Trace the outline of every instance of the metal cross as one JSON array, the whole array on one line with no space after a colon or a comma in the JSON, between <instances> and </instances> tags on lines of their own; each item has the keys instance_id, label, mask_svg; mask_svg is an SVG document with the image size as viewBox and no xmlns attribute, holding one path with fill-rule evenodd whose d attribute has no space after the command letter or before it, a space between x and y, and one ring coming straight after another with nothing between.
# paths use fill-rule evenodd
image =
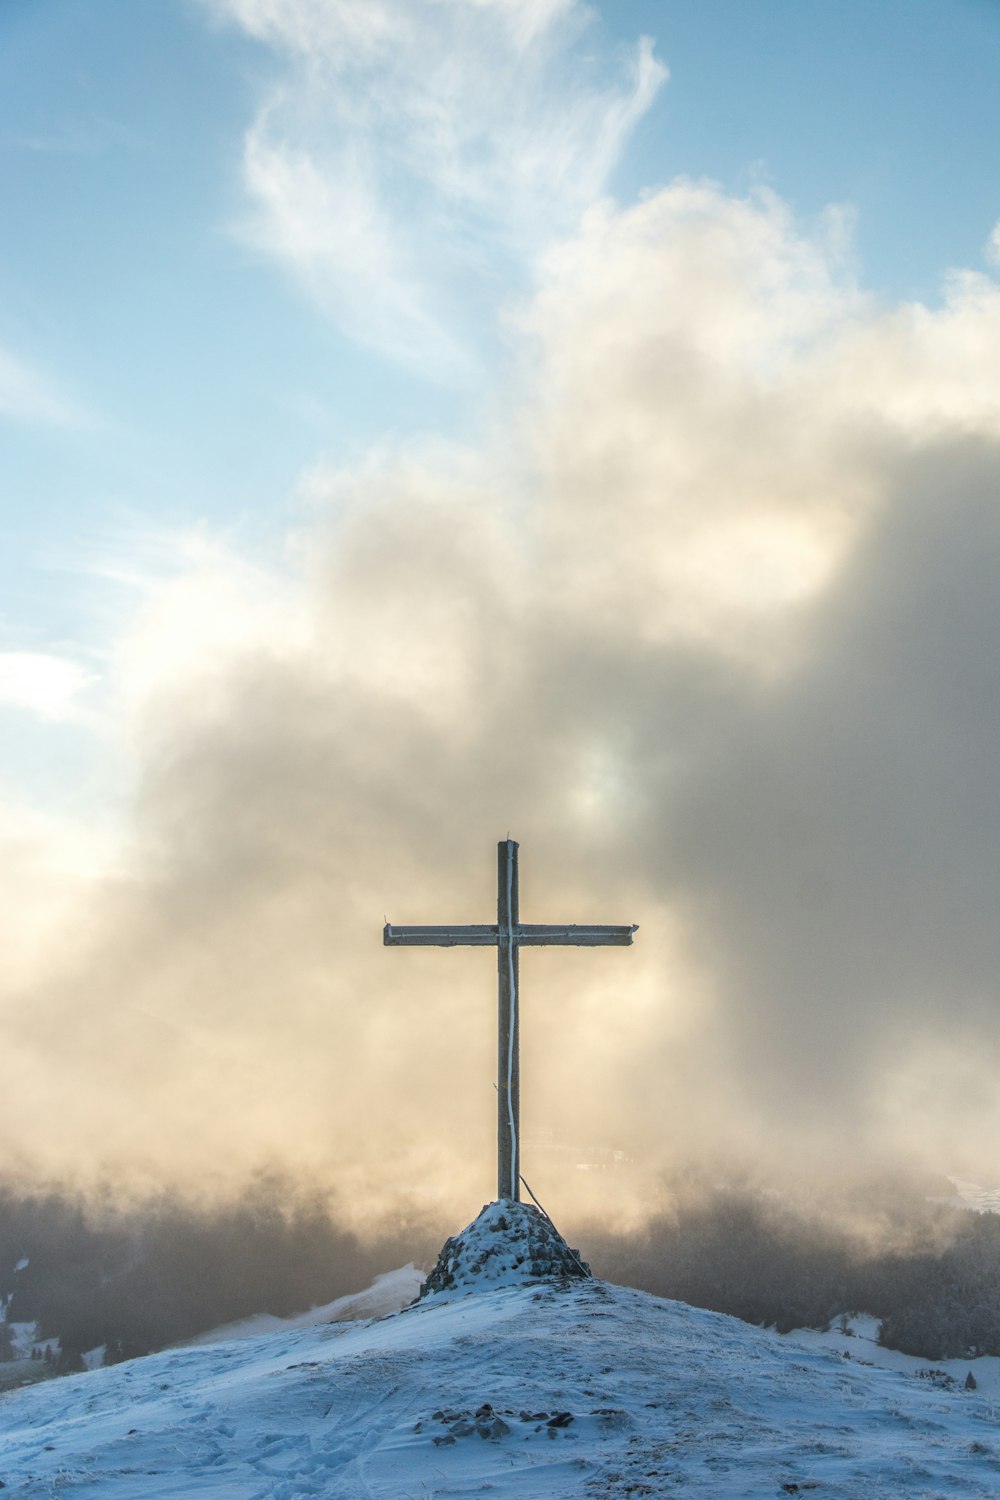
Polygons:
<instances>
[{"instance_id":1,"label":"metal cross","mask_svg":"<svg viewBox=\"0 0 1000 1500\"><path fill-rule=\"evenodd\" d=\"M637 923L628 926L520 923L518 911L518 844L509 838L498 843L498 912L496 925L394 926L387 922L382 936L385 946L495 946L498 950L498 1198L519 1201L519 949L524 946L631 946Z\"/></svg>"}]
</instances>

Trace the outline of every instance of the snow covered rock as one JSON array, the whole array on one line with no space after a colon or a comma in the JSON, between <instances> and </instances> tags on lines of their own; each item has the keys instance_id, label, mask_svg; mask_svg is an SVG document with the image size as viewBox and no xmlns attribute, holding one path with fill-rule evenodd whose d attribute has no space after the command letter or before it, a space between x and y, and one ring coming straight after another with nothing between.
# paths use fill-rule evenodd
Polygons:
<instances>
[{"instance_id":1,"label":"snow covered rock","mask_svg":"<svg viewBox=\"0 0 1000 1500\"><path fill-rule=\"evenodd\" d=\"M590 1278L591 1271L550 1222L535 1206L504 1199L486 1205L476 1219L457 1235L446 1240L435 1267L420 1290L419 1297L457 1290L489 1290L499 1286L518 1285L531 1282Z\"/></svg>"}]
</instances>

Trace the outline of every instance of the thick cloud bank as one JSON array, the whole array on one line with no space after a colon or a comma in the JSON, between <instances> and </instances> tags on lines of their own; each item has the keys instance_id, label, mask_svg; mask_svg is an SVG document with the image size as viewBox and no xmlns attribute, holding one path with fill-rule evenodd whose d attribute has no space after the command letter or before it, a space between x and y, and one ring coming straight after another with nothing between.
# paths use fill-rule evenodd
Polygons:
<instances>
[{"instance_id":1,"label":"thick cloud bank","mask_svg":"<svg viewBox=\"0 0 1000 1500\"><path fill-rule=\"evenodd\" d=\"M969 1170L994 1160L1000 1137L997 1099L999 682L1000 286L970 271L952 277L940 308L873 306L850 281L838 217L805 234L775 196L734 199L710 184L679 181L627 211L601 204L546 259L538 291L519 311L520 384L480 451L412 447L307 480L312 515L273 577L217 548L154 592L119 651L119 745L137 783L127 858L76 900L52 900L13 962L3 1012L0 1114L10 1162L27 1170L129 1170L137 1179L240 1174L267 1160L335 1184L359 1210L426 1198L466 1204L492 1182L495 981L488 953L383 950L381 923L491 919L496 839L521 841L524 918L639 922L633 950L532 952L523 958L525 1171L542 1196L606 1195L607 1177L565 1169L618 1147L649 1171L706 1152L894 1156ZM22 901L45 897L37 864Z\"/></svg>"}]
</instances>

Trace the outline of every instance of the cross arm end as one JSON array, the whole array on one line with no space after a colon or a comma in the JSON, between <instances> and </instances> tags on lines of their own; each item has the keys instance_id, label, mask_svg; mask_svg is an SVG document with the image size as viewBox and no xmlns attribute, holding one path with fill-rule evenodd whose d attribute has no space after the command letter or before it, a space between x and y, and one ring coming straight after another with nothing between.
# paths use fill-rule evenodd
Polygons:
<instances>
[{"instance_id":1,"label":"cross arm end","mask_svg":"<svg viewBox=\"0 0 1000 1500\"><path fill-rule=\"evenodd\" d=\"M619 925L551 924L521 924L516 929L516 940L520 946L628 946L632 944L634 931L638 930L638 924Z\"/></svg>"}]
</instances>

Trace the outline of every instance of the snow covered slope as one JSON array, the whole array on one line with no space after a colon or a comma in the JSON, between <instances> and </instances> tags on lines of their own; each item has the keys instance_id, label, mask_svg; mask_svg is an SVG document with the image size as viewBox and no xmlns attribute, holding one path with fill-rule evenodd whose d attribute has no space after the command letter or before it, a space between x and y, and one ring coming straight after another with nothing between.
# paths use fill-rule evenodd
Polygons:
<instances>
[{"instance_id":1,"label":"snow covered slope","mask_svg":"<svg viewBox=\"0 0 1000 1500\"><path fill-rule=\"evenodd\" d=\"M409 1309L374 1321L303 1326L235 1342L178 1350L13 1392L0 1401L0 1478L17 1496L168 1500L210 1495L225 1500L296 1500L300 1497L403 1500L410 1496L613 1497L681 1494L736 1499L817 1491L819 1496L995 1496L1000 1490L1000 1433L993 1405L975 1393L855 1365L827 1351L810 1352L734 1320L593 1280L435 1294Z\"/></svg>"},{"instance_id":2,"label":"snow covered slope","mask_svg":"<svg viewBox=\"0 0 1000 1500\"><path fill-rule=\"evenodd\" d=\"M367 1289L335 1299L306 1313L284 1317L268 1314L258 1314L196 1335L185 1342L184 1347L235 1341L269 1333L322 1323L375 1318L409 1305L418 1295L425 1278L423 1273L410 1263L403 1267L377 1276Z\"/></svg>"}]
</instances>

